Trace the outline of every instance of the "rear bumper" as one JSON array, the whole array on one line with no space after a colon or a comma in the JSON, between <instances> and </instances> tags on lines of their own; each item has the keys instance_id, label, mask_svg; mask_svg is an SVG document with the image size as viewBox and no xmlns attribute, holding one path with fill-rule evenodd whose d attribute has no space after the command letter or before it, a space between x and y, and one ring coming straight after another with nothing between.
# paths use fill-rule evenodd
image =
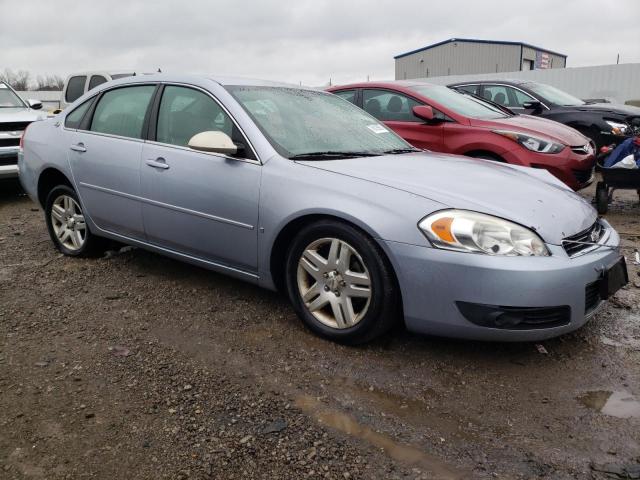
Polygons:
<instances>
[{"instance_id":1,"label":"rear bumper","mask_svg":"<svg viewBox=\"0 0 640 480\"><path fill-rule=\"evenodd\" d=\"M591 287L601 277L603 270L614 264L621 257L617 251L604 247L579 257L569 258L561 247L550 245L551 257L502 257L446 251L433 248L390 242L386 242L386 248L396 269L402 293L405 319L408 329L419 333L478 340L507 341L531 341L551 338L577 329L584 325L601 304L590 297ZM471 321L460 311L463 303L521 309L554 309L568 307L567 317L560 322L528 328L521 324L518 329L485 327ZM613 229L606 245L613 247L619 245L619 236Z\"/></svg>"}]
</instances>

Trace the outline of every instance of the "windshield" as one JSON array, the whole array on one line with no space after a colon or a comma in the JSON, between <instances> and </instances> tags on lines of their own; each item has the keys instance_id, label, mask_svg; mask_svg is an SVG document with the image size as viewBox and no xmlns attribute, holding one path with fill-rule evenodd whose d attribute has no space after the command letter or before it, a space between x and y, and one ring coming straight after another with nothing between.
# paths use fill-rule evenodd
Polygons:
<instances>
[{"instance_id":1,"label":"windshield","mask_svg":"<svg viewBox=\"0 0 640 480\"><path fill-rule=\"evenodd\" d=\"M416 85L409 88L423 96L436 102L458 114L471 118L482 119L495 119L509 117L506 113L470 95L461 93L444 86L430 85Z\"/></svg>"},{"instance_id":2,"label":"windshield","mask_svg":"<svg viewBox=\"0 0 640 480\"><path fill-rule=\"evenodd\" d=\"M0 108L25 108L24 102L4 83L0 82Z\"/></svg>"},{"instance_id":3,"label":"windshield","mask_svg":"<svg viewBox=\"0 0 640 480\"><path fill-rule=\"evenodd\" d=\"M565 92L547 84L533 83L527 83L525 87L541 96L545 100L556 105L567 106L573 106L584 105L585 102Z\"/></svg>"},{"instance_id":4,"label":"windshield","mask_svg":"<svg viewBox=\"0 0 640 480\"><path fill-rule=\"evenodd\" d=\"M283 156L289 158L319 156L332 154L336 157L360 156L378 154L394 151L415 150L411 146L370 115L338 96L324 92L284 87L240 86L230 86L226 88L249 114L275 149Z\"/></svg>"}]
</instances>

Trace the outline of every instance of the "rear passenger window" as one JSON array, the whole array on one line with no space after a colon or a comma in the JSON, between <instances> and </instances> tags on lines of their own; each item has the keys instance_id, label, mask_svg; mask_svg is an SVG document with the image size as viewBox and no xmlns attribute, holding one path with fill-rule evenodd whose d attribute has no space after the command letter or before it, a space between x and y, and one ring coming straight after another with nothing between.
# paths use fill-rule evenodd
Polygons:
<instances>
[{"instance_id":1,"label":"rear passenger window","mask_svg":"<svg viewBox=\"0 0 640 480\"><path fill-rule=\"evenodd\" d=\"M380 120L385 121L418 122L423 124L424 121L415 116L412 111L413 107L422 104L417 101L399 93L380 90L364 90L363 95L363 105L365 110L370 114Z\"/></svg>"},{"instance_id":2,"label":"rear passenger window","mask_svg":"<svg viewBox=\"0 0 640 480\"><path fill-rule=\"evenodd\" d=\"M150 101L155 89L153 85L125 87L111 90L103 94L96 107L91 124L90 131L133 138L142 138L142 129L145 117Z\"/></svg>"},{"instance_id":3,"label":"rear passenger window","mask_svg":"<svg viewBox=\"0 0 640 480\"><path fill-rule=\"evenodd\" d=\"M338 96L354 104L356 104L356 90L343 90L345 91L331 92Z\"/></svg>"},{"instance_id":4,"label":"rear passenger window","mask_svg":"<svg viewBox=\"0 0 640 480\"><path fill-rule=\"evenodd\" d=\"M94 98L93 98L83 103L66 116L64 124L66 128L74 129L78 128L85 114L93 102Z\"/></svg>"},{"instance_id":5,"label":"rear passenger window","mask_svg":"<svg viewBox=\"0 0 640 480\"><path fill-rule=\"evenodd\" d=\"M462 86L456 86L455 89L468 93L472 94L477 95L479 90L479 85L466 85Z\"/></svg>"},{"instance_id":6,"label":"rear passenger window","mask_svg":"<svg viewBox=\"0 0 640 480\"><path fill-rule=\"evenodd\" d=\"M87 76L75 76L70 78L68 82L66 91L65 98L66 103L72 103L84 94L84 88L86 81Z\"/></svg>"},{"instance_id":7,"label":"rear passenger window","mask_svg":"<svg viewBox=\"0 0 640 480\"><path fill-rule=\"evenodd\" d=\"M90 90L98 86L99 85L107 82L106 78L100 75L93 75L90 80L88 90Z\"/></svg>"}]
</instances>

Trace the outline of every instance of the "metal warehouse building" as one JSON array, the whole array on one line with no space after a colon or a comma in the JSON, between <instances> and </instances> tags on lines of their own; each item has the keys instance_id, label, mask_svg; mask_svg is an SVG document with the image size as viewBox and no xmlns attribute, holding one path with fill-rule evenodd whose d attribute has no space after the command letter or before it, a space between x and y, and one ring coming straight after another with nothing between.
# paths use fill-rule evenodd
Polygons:
<instances>
[{"instance_id":1,"label":"metal warehouse building","mask_svg":"<svg viewBox=\"0 0 640 480\"><path fill-rule=\"evenodd\" d=\"M452 38L435 44L395 56L395 76L397 80L440 76L508 72L539 69L565 68L567 56L556 52L520 42Z\"/></svg>"}]
</instances>

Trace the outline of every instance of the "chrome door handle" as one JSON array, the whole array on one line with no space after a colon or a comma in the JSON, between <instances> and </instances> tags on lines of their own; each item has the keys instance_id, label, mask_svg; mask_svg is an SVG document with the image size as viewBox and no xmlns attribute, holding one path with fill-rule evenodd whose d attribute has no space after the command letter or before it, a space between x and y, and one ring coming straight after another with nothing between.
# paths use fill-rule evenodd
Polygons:
<instances>
[{"instance_id":1,"label":"chrome door handle","mask_svg":"<svg viewBox=\"0 0 640 480\"><path fill-rule=\"evenodd\" d=\"M156 159L147 159L146 162L147 165L154 168L165 169L169 169L170 167L166 162L165 158L160 157Z\"/></svg>"},{"instance_id":2,"label":"chrome door handle","mask_svg":"<svg viewBox=\"0 0 640 480\"><path fill-rule=\"evenodd\" d=\"M71 145L70 148L71 150L79 152L86 152L87 150L83 143L79 142L81 143Z\"/></svg>"}]
</instances>

